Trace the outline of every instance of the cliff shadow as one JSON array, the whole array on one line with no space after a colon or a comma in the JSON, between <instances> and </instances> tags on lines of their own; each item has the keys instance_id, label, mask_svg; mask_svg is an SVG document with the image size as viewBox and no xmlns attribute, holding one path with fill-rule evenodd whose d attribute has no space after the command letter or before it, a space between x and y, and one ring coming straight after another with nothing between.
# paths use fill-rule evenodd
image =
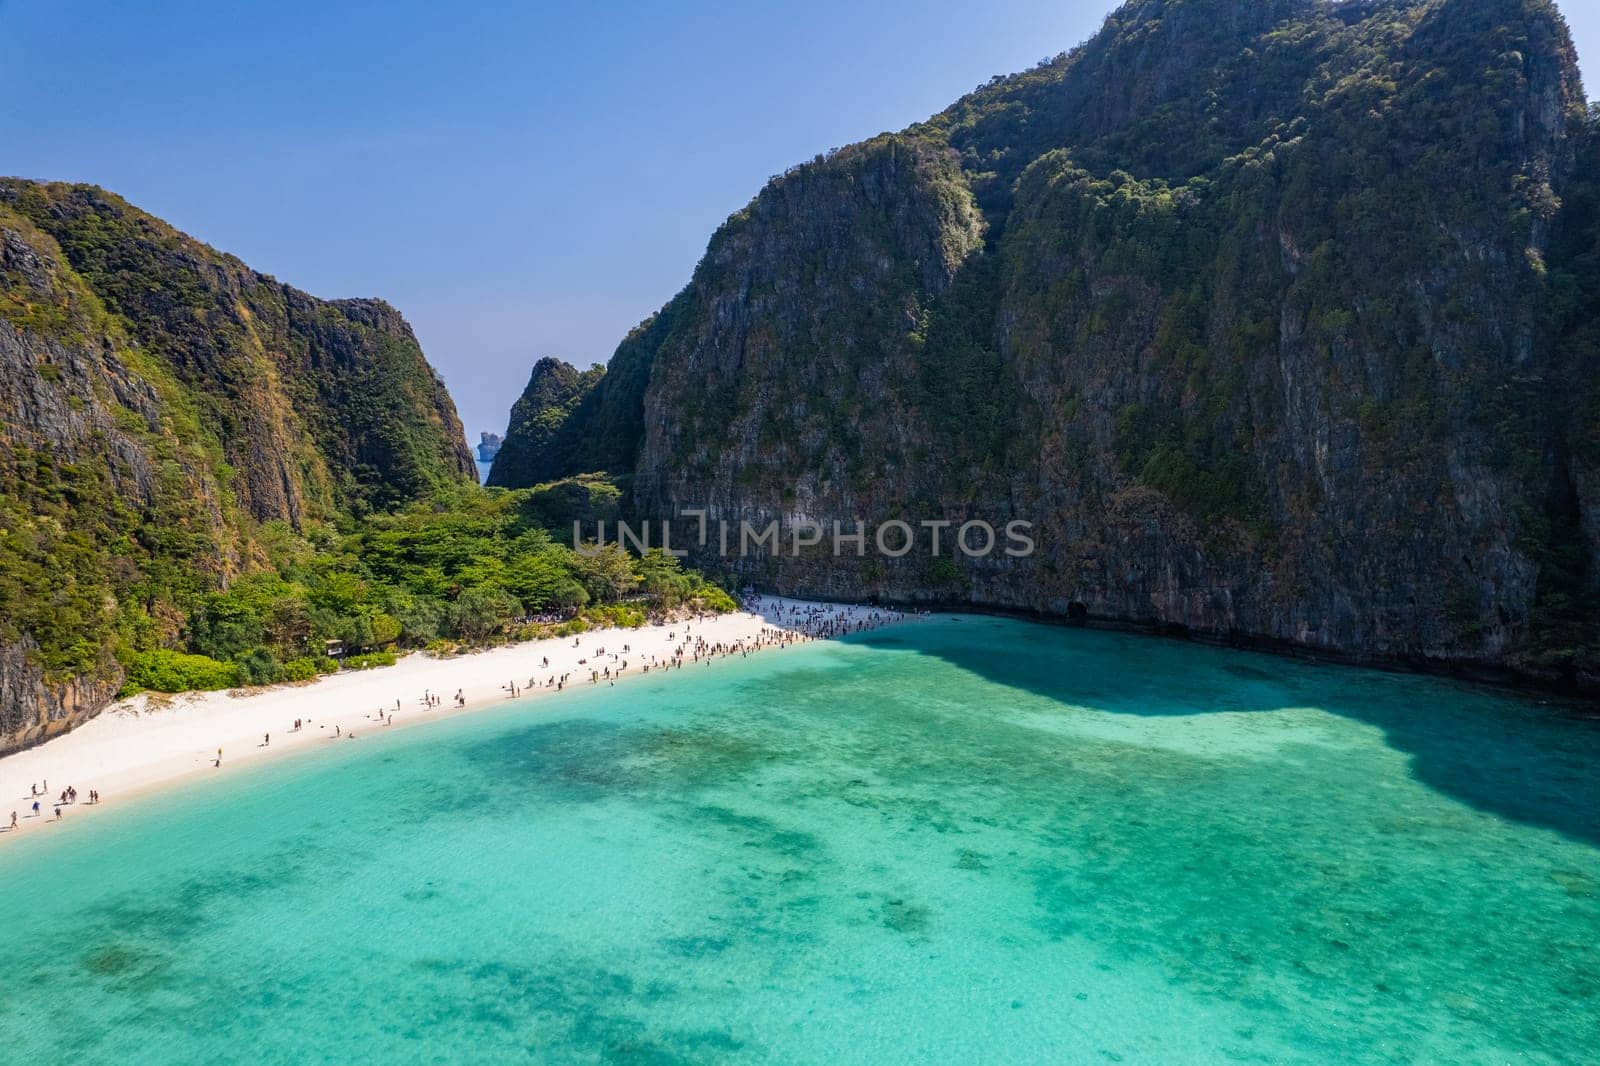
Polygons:
<instances>
[{"instance_id":1,"label":"cliff shadow","mask_svg":"<svg viewBox=\"0 0 1600 1066\"><path fill-rule=\"evenodd\" d=\"M987 680L1063 703L1124 715L1166 717L1313 708L1376 727L1390 747L1407 755L1415 779L1437 792L1492 815L1555 831L1570 839L1600 847L1600 717L1588 717L1582 704L1551 698L1539 698L1440 677L1329 664L1142 635L1088 630L980 616L947 616L913 636L897 627L871 631L846 638L868 646L930 655Z\"/></svg>"}]
</instances>

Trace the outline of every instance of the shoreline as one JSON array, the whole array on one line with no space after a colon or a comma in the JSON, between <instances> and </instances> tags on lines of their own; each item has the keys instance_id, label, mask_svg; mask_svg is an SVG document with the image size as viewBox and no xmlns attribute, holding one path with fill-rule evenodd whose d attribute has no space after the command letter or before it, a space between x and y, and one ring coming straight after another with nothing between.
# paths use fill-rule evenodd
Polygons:
<instances>
[{"instance_id":1,"label":"shoreline","mask_svg":"<svg viewBox=\"0 0 1600 1066\"><path fill-rule=\"evenodd\" d=\"M1087 614L1081 617L1027 607L937 598L915 599L880 596L861 601L834 600L824 596L795 593L780 597L802 602L837 606L856 601L865 606L915 616L922 614L959 614L994 617L1059 627L1118 633L1291 659L1311 665L1359 668L1395 674L1428 677L1498 690L1515 697L1563 707L1582 718L1600 718L1600 676L1583 675L1479 659L1438 657L1417 653L1358 652L1241 632L1220 632L1147 618Z\"/></svg>"},{"instance_id":2,"label":"shoreline","mask_svg":"<svg viewBox=\"0 0 1600 1066\"><path fill-rule=\"evenodd\" d=\"M146 693L115 703L72 731L0 758L0 844L135 801L139 796L185 782L359 738L375 730L402 729L457 717L523 699L537 700L667 670L859 632L917 616L897 608L763 596L729 614L685 617L636 629L609 628L503 646L437 660L415 651L392 666L328 675L310 683L152 697ZM77 789L76 801L60 804L60 793L69 786ZM36 796L24 791L41 782L48 786ZM90 804L91 789L107 798ZM12 810L18 815L17 829L10 828Z\"/></svg>"}]
</instances>

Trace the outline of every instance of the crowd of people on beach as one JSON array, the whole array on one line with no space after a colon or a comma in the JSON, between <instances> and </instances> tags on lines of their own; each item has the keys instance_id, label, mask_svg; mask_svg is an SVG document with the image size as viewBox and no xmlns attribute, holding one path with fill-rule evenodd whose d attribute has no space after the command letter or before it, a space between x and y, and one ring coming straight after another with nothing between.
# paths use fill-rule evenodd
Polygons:
<instances>
[{"instance_id":1,"label":"crowd of people on beach","mask_svg":"<svg viewBox=\"0 0 1600 1066\"><path fill-rule=\"evenodd\" d=\"M720 616L698 612L655 625L667 627L671 654L642 656L625 643L615 650L601 644L576 661L578 666L587 668L589 685L614 685L631 668L642 674L709 663L718 658L747 657L758 652L850 635L906 619L905 612L873 606L785 602L747 592L742 598L742 608L769 621L750 638L731 641L708 639L694 629ZM45 807L53 810L53 820L61 821L64 809L78 802L78 790L69 786L52 802L47 782L32 785L28 818L42 818ZM531 676L524 684L512 678L499 686L510 698L520 697L530 690L562 691L572 682L573 671ZM404 705L397 697L393 709L379 708L365 719L388 728ZM444 705L443 695L426 689L417 701L424 712ZM330 739L356 739L356 732L335 723ZM295 718L287 732L301 734L314 723L310 718ZM465 708L468 702L462 688L450 700L456 708ZM6 833L22 828L18 811L12 811ZM223 750L220 746L208 761L218 770L223 765ZM100 804L100 792L91 789L87 794L89 804ZM271 733L264 733L259 748L271 747ZM573 640L572 649L582 650L582 637ZM551 669L550 657L542 657L542 668Z\"/></svg>"},{"instance_id":2,"label":"crowd of people on beach","mask_svg":"<svg viewBox=\"0 0 1600 1066\"><path fill-rule=\"evenodd\" d=\"M78 790L72 785L63 790L55 800L51 801L48 779L39 784L30 784L30 793L31 805L27 817L40 818L43 814L43 806L49 806L53 812L52 820L62 820L64 809L77 803L79 796ZM21 824L18 811L14 810L10 814L9 825L4 829L8 832L19 831ZM97 790L88 790L87 800L90 805L98 804L101 796Z\"/></svg>"},{"instance_id":3,"label":"crowd of people on beach","mask_svg":"<svg viewBox=\"0 0 1600 1066\"><path fill-rule=\"evenodd\" d=\"M741 606L752 614L766 613L775 624L762 627L751 640L709 641L693 632L693 625L718 617L713 614L693 614L681 620L681 639L677 622L668 633L668 640L677 643L668 657L650 656L649 662L635 662L641 674L684 667L738 655L741 659L765 649L783 648L803 642L836 638L905 619L905 613L884 608L829 604L788 604L778 599L767 605L759 595L746 595ZM623 644L619 652L598 646L590 657L578 659L579 666L589 666L589 683L614 685L630 667L631 645ZM563 691L571 679L571 672L528 678L525 688ZM501 687L513 698L523 690L513 681ZM581 640L574 640L573 648L581 647ZM548 668L548 656L542 662ZM591 656L599 666L590 663Z\"/></svg>"}]
</instances>

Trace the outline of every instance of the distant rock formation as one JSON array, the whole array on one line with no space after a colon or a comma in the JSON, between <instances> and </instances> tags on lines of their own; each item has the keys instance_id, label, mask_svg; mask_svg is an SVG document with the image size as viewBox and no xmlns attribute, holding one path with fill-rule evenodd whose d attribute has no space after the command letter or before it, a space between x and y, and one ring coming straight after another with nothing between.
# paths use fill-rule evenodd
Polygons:
<instances>
[{"instance_id":1,"label":"distant rock formation","mask_svg":"<svg viewBox=\"0 0 1600 1066\"><path fill-rule=\"evenodd\" d=\"M480 441L477 447L477 461L482 464L492 463L500 449L504 440L501 435L483 430L480 434Z\"/></svg>"},{"instance_id":2,"label":"distant rock formation","mask_svg":"<svg viewBox=\"0 0 1600 1066\"><path fill-rule=\"evenodd\" d=\"M587 399L599 395L595 387L607 373L603 366L581 372L562 360L546 356L537 362L523 393L511 410L506 436L486 484L501 487L531 487L568 474L604 469L604 465L586 466L598 443L604 439L605 419L594 418L582 408ZM594 437L584 434L585 430L594 431Z\"/></svg>"}]
</instances>

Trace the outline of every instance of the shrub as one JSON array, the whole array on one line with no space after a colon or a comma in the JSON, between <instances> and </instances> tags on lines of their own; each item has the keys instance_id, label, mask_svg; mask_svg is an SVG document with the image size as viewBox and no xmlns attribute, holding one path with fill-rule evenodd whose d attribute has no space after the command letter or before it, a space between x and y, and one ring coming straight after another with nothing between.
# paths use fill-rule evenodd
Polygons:
<instances>
[{"instance_id":1,"label":"shrub","mask_svg":"<svg viewBox=\"0 0 1600 1066\"><path fill-rule=\"evenodd\" d=\"M592 625L602 627L638 628L647 624L647 616L644 607L638 604L611 604L584 608L583 618Z\"/></svg>"},{"instance_id":2,"label":"shrub","mask_svg":"<svg viewBox=\"0 0 1600 1066\"><path fill-rule=\"evenodd\" d=\"M302 657L284 663L282 669L283 679L289 681L303 681L310 680L320 675L338 671L339 665L336 660L326 657Z\"/></svg>"},{"instance_id":3,"label":"shrub","mask_svg":"<svg viewBox=\"0 0 1600 1066\"><path fill-rule=\"evenodd\" d=\"M349 670L375 667L392 666L397 662L397 654L391 651L378 651L348 656L343 660L343 668Z\"/></svg>"},{"instance_id":4,"label":"shrub","mask_svg":"<svg viewBox=\"0 0 1600 1066\"><path fill-rule=\"evenodd\" d=\"M719 613L727 613L737 610L738 606L730 594L719 586L707 583L696 589L691 597L691 601L698 609Z\"/></svg>"},{"instance_id":5,"label":"shrub","mask_svg":"<svg viewBox=\"0 0 1600 1066\"><path fill-rule=\"evenodd\" d=\"M286 678L283 666L268 648L256 647L236 659L242 684L263 685L279 682Z\"/></svg>"},{"instance_id":6,"label":"shrub","mask_svg":"<svg viewBox=\"0 0 1600 1066\"><path fill-rule=\"evenodd\" d=\"M134 654L127 663L123 694L144 690L171 693L199 690L206 691L232 688L240 684L241 672L237 664L221 662L203 655L188 654L165 649L155 649Z\"/></svg>"}]
</instances>

